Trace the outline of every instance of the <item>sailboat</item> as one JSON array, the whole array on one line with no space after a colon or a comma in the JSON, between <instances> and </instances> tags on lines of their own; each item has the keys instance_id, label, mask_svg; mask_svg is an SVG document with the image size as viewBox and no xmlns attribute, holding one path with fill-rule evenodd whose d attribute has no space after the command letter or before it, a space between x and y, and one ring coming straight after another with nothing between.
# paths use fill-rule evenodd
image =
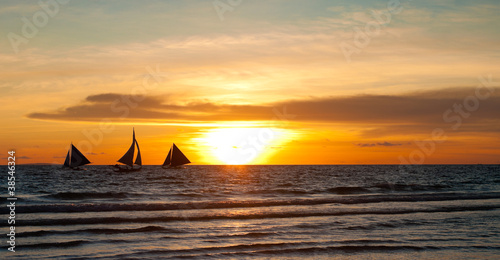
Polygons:
<instances>
[{"instance_id":1,"label":"sailboat","mask_svg":"<svg viewBox=\"0 0 500 260\"><path fill-rule=\"evenodd\" d=\"M177 146L173 143L165 160L162 166L163 167L169 166L167 167L169 168L179 166L186 164L191 163L189 159L183 154Z\"/></svg>"},{"instance_id":2,"label":"sailboat","mask_svg":"<svg viewBox=\"0 0 500 260\"><path fill-rule=\"evenodd\" d=\"M124 164L127 165L123 167L117 164L113 167L115 167L115 171L120 172L124 172L139 171L142 167L142 160L140 151L138 143L135 137L135 128L133 131L133 138L132 143L130 147L126 153L117 161ZM135 160L134 162L134 157L135 149L137 146L137 155ZM134 164L139 166L138 168L134 168Z\"/></svg>"},{"instance_id":3,"label":"sailboat","mask_svg":"<svg viewBox=\"0 0 500 260\"><path fill-rule=\"evenodd\" d=\"M71 146L68 152L65 161L64 160L63 168L69 168L73 170L87 170L79 167L81 166L92 163L74 146L71 142Z\"/></svg>"}]
</instances>

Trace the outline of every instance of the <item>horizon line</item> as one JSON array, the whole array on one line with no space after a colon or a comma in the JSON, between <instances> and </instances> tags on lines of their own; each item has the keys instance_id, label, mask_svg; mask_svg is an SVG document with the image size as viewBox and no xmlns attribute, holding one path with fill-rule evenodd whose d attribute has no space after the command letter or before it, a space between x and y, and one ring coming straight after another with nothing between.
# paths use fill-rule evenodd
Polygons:
<instances>
[{"instance_id":1,"label":"horizon line","mask_svg":"<svg viewBox=\"0 0 500 260\"><path fill-rule=\"evenodd\" d=\"M347 164L191 164L185 166L347 166L345 165L352 166L368 166L366 165L383 166L383 165L390 166L397 165L404 166L408 166L431 165L500 165L500 163L436 163L432 164L428 163L420 164L393 164L389 163L385 164L384 163L378 164L368 164L370 163L362 164L363 163L357 164L351 164L345 163ZM63 164L39 163L21 163L15 165L36 166L59 166ZM84 165L87 166L114 166L111 164L93 164L91 165ZM163 166L160 164L148 164L143 166ZM7 164L0 164L2 166L7 166Z\"/></svg>"}]
</instances>

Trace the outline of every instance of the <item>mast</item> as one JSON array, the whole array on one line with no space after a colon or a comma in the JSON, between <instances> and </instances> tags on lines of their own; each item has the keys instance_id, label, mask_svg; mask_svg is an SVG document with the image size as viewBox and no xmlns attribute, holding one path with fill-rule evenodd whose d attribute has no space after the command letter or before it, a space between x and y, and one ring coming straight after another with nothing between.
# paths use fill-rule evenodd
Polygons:
<instances>
[{"instance_id":1,"label":"mast","mask_svg":"<svg viewBox=\"0 0 500 260\"><path fill-rule=\"evenodd\" d=\"M142 159L138 143L135 137L135 129L133 129L133 138L132 143L129 149L128 150L118 161L131 167L135 164L141 166L142 166ZM136 159L134 163L134 157L135 147L137 147L138 153Z\"/></svg>"},{"instance_id":2,"label":"mast","mask_svg":"<svg viewBox=\"0 0 500 260\"><path fill-rule=\"evenodd\" d=\"M172 147L171 147L167 156L162 166L166 166L170 165L171 161Z\"/></svg>"}]
</instances>

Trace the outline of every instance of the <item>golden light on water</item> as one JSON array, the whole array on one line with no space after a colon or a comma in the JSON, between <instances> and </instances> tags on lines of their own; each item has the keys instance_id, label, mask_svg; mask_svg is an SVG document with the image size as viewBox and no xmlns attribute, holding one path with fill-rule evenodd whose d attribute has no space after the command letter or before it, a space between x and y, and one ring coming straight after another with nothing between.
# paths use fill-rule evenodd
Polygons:
<instances>
[{"instance_id":1,"label":"golden light on water","mask_svg":"<svg viewBox=\"0 0 500 260\"><path fill-rule=\"evenodd\" d=\"M214 164L218 163L235 165L246 164L258 164L265 163L275 152L281 148L280 146L284 144L290 140L292 134L289 130L274 128L218 128L205 131L202 136L193 140L202 145L205 145L210 152Z\"/></svg>"}]
</instances>

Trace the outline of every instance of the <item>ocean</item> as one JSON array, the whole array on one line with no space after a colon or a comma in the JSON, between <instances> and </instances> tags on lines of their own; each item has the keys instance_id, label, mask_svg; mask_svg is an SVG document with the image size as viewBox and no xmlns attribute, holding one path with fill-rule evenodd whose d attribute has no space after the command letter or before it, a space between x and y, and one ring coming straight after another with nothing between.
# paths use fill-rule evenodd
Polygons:
<instances>
[{"instance_id":1,"label":"ocean","mask_svg":"<svg viewBox=\"0 0 500 260\"><path fill-rule=\"evenodd\" d=\"M11 210L4 205L0 210L3 237L0 258L8 259L296 259L500 259L500 165L425 165L401 167L397 165L360 165L248 166L203 166L191 165L176 169L164 170L157 166L144 166L141 172L115 173L110 166L87 166L87 171L62 170L59 166L36 166L18 165L16 171L15 252L8 251L9 227L7 221ZM1 180L3 202L7 205L7 174Z\"/></svg>"}]
</instances>

